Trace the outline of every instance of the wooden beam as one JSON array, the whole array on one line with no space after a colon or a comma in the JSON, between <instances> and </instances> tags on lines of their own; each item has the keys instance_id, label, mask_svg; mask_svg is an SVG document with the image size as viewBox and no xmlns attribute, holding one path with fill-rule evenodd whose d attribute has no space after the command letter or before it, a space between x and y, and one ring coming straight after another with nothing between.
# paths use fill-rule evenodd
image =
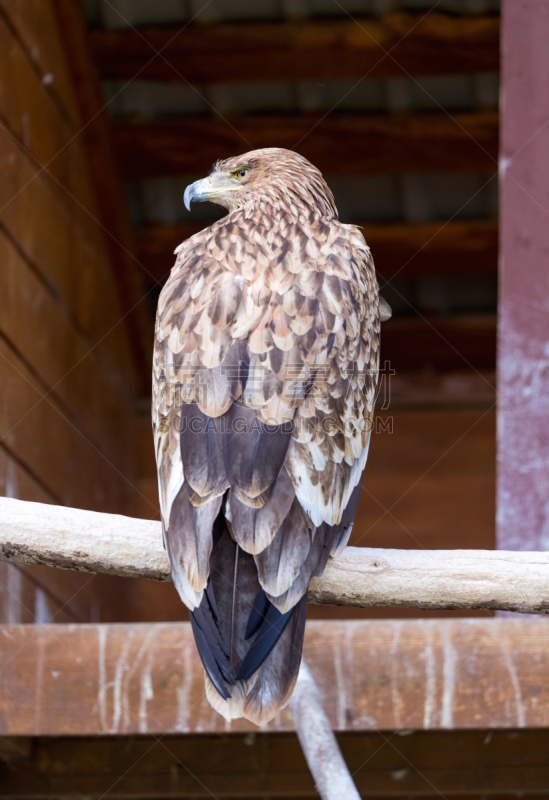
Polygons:
<instances>
[{"instance_id":1,"label":"wooden beam","mask_svg":"<svg viewBox=\"0 0 549 800\"><path fill-rule=\"evenodd\" d=\"M389 362L391 367L399 374L413 370L448 373L453 371L466 370L473 373L485 370L493 370L496 362L496 315L491 313L479 314L417 315L411 306L412 317L396 317L384 325L381 333L382 363Z\"/></svg>"},{"instance_id":2,"label":"wooden beam","mask_svg":"<svg viewBox=\"0 0 549 800\"><path fill-rule=\"evenodd\" d=\"M549 613L549 553L526 553L509 551L457 550L393 550L348 547L338 557L330 560L322 577L313 579L309 591L309 602L331 605L408 607L426 609L478 608L511 610L527 613ZM161 542L161 527L159 522L26 502L3 498L0 502L0 559L11 562L133 577L145 577L161 581L170 581L168 561Z\"/></svg>"},{"instance_id":3,"label":"wooden beam","mask_svg":"<svg viewBox=\"0 0 549 800\"><path fill-rule=\"evenodd\" d=\"M442 222L377 224L358 222L371 249L378 273L383 279L390 280L397 274L406 277L425 275L497 274L498 223L496 219L478 220L456 221L449 223ZM145 267L148 274L161 283L165 281L175 262L174 250L181 242L208 226L209 222L192 222L176 226L154 225L132 229L139 260Z\"/></svg>"},{"instance_id":4,"label":"wooden beam","mask_svg":"<svg viewBox=\"0 0 549 800\"><path fill-rule=\"evenodd\" d=\"M318 800L318 796L294 732L251 734L243 732L229 735L209 734L173 734L160 739L153 735L98 737L40 737L32 740L32 750L28 757L0 767L0 780L4 796L10 798L72 800L76 797L99 797L103 795L120 800L151 798L158 800L178 798L272 800ZM397 800L450 797L473 800L525 797L530 800L545 798L549 787L549 773L546 756L549 746L549 732L545 730L515 730L490 728L453 731L418 731L399 729L391 733L350 730L337 735L338 742L363 798L385 797ZM400 694L393 699L400 703Z\"/></svg>"},{"instance_id":5,"label":"wooden beam","mask_svg":"<svg viewBox=\"0 0 549 800\"><path fill-rule=\"evenodd\" d=\"M84 6L72 0L55 0L54 5L66 55L72 75L82 127L79 132L85 144L91 173L99 208L100 221L105 234L105 242L110 255L112 268L116 277L120 301L125 321L130 331L130 339L140 391L146 394L148 390L148 373L152 352L142 273L132 253L133 246L123 189L120 182L120 174L113 150L104 101L89 42L87 21Z\"/></svg>"},{"instance_id":6,"label":"wooden beam","mask_svg":"<svg viewBox=\"0 0 549 800\"><path fill-rule=\"evenodd\" d=\"M446 373L431 374L420 372L400 372L391 378L389 401L390 399L390 412L412 409L451 410L474 408L486 410L495 408L496 396L496 376L494 370L477 372L466 368Z\"/></svg>"},{"instance_id":7,"label":"wooden beam","mask_svg":"<svg viewBox=\"0 0 549 800\"><path fill-rule=\"evenodd\" d=\"M502 145L500 179L501 215L501 277L499 303L498 387L500 395L498 410L498 496L497 530L498 546L529 550L548 548L549 516L547 469L549 462L549 303L549 237L547 191L549 168L547 157L549 145L549 51L545 46L549 33L549 19L546 5L538 0L526 0L518 6L510 0L503 2L503 42L504 54L502 92Z\"/></svg>"},{"instance_id":8,"label":"wooden beam","mask_svg":"<svg viewBox=\"0 0 549 800\"><path fill-rule=\"evenodd\" d=\"M304 655L322 695L322 701L333 730L370 731L403 729L530 728L549 727L549 689L546 678L549 667L549 628L544 620L449 620L308 622L305 636ZM209 706L205 696L203 670L188 622L150 625L79 625L3 626L1 632L0 735L61 736L227 732L258 730L250 723L240 719L229 724ZM264 730L281 732L294 730L290 709L286 708ZM408 784L391 783L394 790L404 791Z\"/></svg>"},{"instance_id":9,"label":"wooden beam","mask_svg":"<svg viewBox=\"0 0 549 800\"><path fill-rule=\"evenodd\" d=\"M232 23L170 27L117 31L99 31L92 34L93 53L103 79L129 80L138 74L141 79L191 83L232 83L256 81L315 81L399 77L419 75L497 71L499 67L499 20L497 16L451 16L436 11L429 14L396 12L378 18L334 19L301 22Z\"/></svg>"},{"instance_id":10,"label":"wooden beam","mask_svg":"<svg viewBox=\"0 0 549 800\"><path fill-rule=\"evenodd\" d=\"M197 116L136 123L118 123L113 128L118 159L124 178L131 180L200 173L208 174L214 161L262 147L279 147L297 150L328 175L353 175L429 171L496 170L498 148L498 114L494 112L457 113L451 117L441 113L421 113L406 115L332 113L327 116L315 113L250 116L231 116L229 121L214 117Z\"/></svg>"}]
</instances>

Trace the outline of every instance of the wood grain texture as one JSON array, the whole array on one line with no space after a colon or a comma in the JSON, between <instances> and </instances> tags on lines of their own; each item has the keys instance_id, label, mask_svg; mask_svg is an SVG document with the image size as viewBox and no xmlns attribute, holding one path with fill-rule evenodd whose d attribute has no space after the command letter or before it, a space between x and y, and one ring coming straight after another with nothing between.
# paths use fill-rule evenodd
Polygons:
<instances>
[{"instance_id":1,"label":"wood grain texture","mask_svg":"<svg viewBox=\"0 0 549 800\"><path fill-rule=\"evenodd\" d=\"M0 777L5 796L21 798L55 797L70 800L74 797L107 794L117 799L154 797L219 798L243 799L272 798L319 800L295 733L273 734L179 734L164 736L160 742L153 736L80 737L71 739L50 737L3 739L2 751L9 757L10 764L0 767ZM518 793L529 800L547 798L549 778L546 762L549 734L544 730L480 730L451 731L399 731L396 735L363 731L338 733L337 740L363 797L417 798L450 797L477 800L487 796L499 800L516 797Z\"/></svg>"},{"instance_id":2,"label":"wood grain texture","mask_svg":"<svg viewBox=\"0 0 549 800\"><path fill-rule=\"evenodd\" d=\"M425 549L477 548L491 550L495 545L495 413L483 409L454 411L412 410L393 411L378 412L357 516L350 543L355 546Z\"/></svg>"},{"instance_id":3,"label":"wood grain texture","mask_svg":"<svg viewBox=\"0 0 549 800\"><path fill-rule=\"evenodd\" d=\"M206 175L215 161L265 146L295 149L327 175L356 175L406 172L478 170L494 171L497 166L498 138L498 115L495 111L469 114L456 114L449 118L446 114L426 113L410 115L340 114L297 114L230 117L231 125L212 117L192 117L135 123L118 123L112 128L118 159L124 177L130 181L165 176L202 173Z\"/></svg>"},{"instance_id":4,"label":"wood grain texture","mask_svg":"<svg viewBox=\"0 0 549 800\"><path fill-rule=\"evenodd\" d=\"M81 121L52 3L6 0L0 4L0 164L3 173L0 191L0 380L2 387L0 402L0 493L32 501L64 503L131 513L132 474L135 468L131 449L133 408L131 401L135 377L127 334L97 212L86 152L80 136ZM127 585L115 578L89 576L3 564L0 569L0 620L15 622L73 621L110 619L109 601L118 613L132 607L121 598L120 588Z\"/></svg>"},{"instance_id":5,"label":"wood grain texture","mask_svg":"<svg viewBox=\"0 0 549 800\"><path fill-rule=\"evenodd\" d=\"M134 377L129 344L116 294L114 279L108 268L108 256L101 242L93 242L79 226L48 181L38 173L36 166L4 128L0 128L0 163L3 179L0 185L0 224L25 257L35 268L50 289L64 305L74 324L95 343L101 341L101 349L122 377L123 383L129 387L133 387Z\"/></svg>"},{"instance_id":6,"label":"wood grain texture","mask_svg":"<svg viewBox=\"0 0 549 800\"><path fill-rule=\"evenodd\" d=\"M54 290L60 295L77 323L96 341L105 337L100 346L112 356L129 387L134 379L125 323L119 326L122 316L100 222L97 218L97 205L86 152L81 135L81 122L53 7L35 2L24 3L7 0L0 16L0 39L3 43L0 65L0 74L5 76L0 93L0 117L4 122L0 144L3 175L1 223Z\"/></svg>"},{"instance_id":7,"label":"wood grain texture","mask_svg":"<svg viewBox=\"0 0 549 800\"><path fill-rule=\"evenodd\" d=\"M54 0L52 5L62 39L62 43L73 81L81 125L80 131L98 204L99 220L105 234L105 243L109 255L110 267L116 279L117 294L128 331L136 380L141 393L148 394L148 372L152 354L147 309L144 301L146 294L143 286L142 271L134 258L126 201L120 179L119 166L114 156L107 118L105 102L90 48L88 33L88 23L84 6L71 0Z\"/></svg>"},{"instance_id":8,"label":"wood grain texture","mask_svg":"<svg viewBox=\"0 0 549 800\"><path fill-rule=\"evenodd\" d=\"M392 621L308 622L304 653L319 689L332 728L339 731L412 730L448 730L470 728L535 728L549 725L549 694L546 677L549 666L548 628L544 621L528 620ZM241 719L228 725L206 702L203 685L203 669L195 648L190 625L184 623L159 625L111 625L4 626L0 638L0 661L4 664L0 698L0 734L5 735L51 735L64 736L216 732L223 733L254 730L252 725ZM287 707L265 730L284 732L294 730L290 711Z\"/></svg>"},{"instance_id":9,"label":"wood grain texture","mask_svg":"<svg viewBox=\"0 0 549 800\"><path fill-rule=\"evenodd\" d=\"M41 0L2 0L1 11L4 17L14 30L30 61L41 77L49 76L44 82L48 91L57 103L63 116L74 125L80 124L74 91L60 34L51 3L45 3Z\"/></svg>"},{"instance_id":10,"label":"wood grain texture","mask_svg":"<svg viewBox=\"0 0 549 800\"><path fill-rule=\"evenodd\" d=\"M546 156L549 145L549 53L545 44L549 35L549 18L546 5L538 0L526 0L520 3L506 2L503 7L502 142L500 181L501 213L501 264L498 381L498 546L527 550L548 548L549 514L549 371L548 367L549 315L549 229L547 225L547 186L549 179L549 164Z\"/></svg>"},{"instance_id":11,"label":"wood grain texture","mask_svg":"<svg viewBox=\"0 0 549 800\"><path fill-rule=\"evenodd\" d=\"M68 571L52 570L45 567L32 567L4 563L0 565L0 624L26 624L52 622L114 621L120 618L121 607L131 613L131 603L120 604L120 589L127 589L127 583L117 578L95 575L91 576ZM0 495L21 498L32 502L51 503L53 496L0 445ZM118 616L113 615L114 610Z\"/></svg>"},{"instance_id":12,"label":"wood grain texture","mask_svg":"<svg viewBox=\"0 0 549 800\"><path fill-rule=\"evenodd\" d=\"M255 81L308 81L395 77L417 75L479 72L499 69L499 20L496 16L452 17L436 11L429 14L398 12L375 18L337 19L297 22L247 23L243 31L242 24L230 23L202 26L143 28L138 31L99 31L92 34L94 53L102 78L125 80L133 78L138 72L141 79L196 83L226 83L249 82L251 75Z\"/></svg>"},{"instance_id":13,"label":"wood grain texture","mask_svg":"<svg viewBox=\"0 0 549 800\"><path fill-rule=\"evenodd\" d=\"M4 389L0 396L0 436L6 449L17 458L51 495L55 502L81 507L92 507L113 512L130 509L132 486L131 478L126 479L108 457L82 432L71 418L45 391L18 356L0 338L0 382Z\"/></svg>"},{"instance_id":14,"label":"wood grain texture","mask_svg":"<svg viewBox=\"0 0 549 800\"><path fill-rule=\"evenodd\" d=\"M100 352L81 331L76 328L66 308L48 289L1 229L0 232L0 296L2 300L2 312L0 316L0 333L15 346L25 363L31 367L53 399L61 403L76 423L125 474L131 475L133 467L132 450L120 444L131 441L133 411L129 395L120 384L119 378L102 358Z\"/></svg>"},{"instance_id":15,"label":"wood grain texture","mask_svg":"<svg viewBox=\"0 0 549 800\"><path fill-rule=\"evenodd\" d=\"M366 240L373 254L376 270L382 279L390 280L397 274L406 277L425 275L497 274L498 225L496 220L467 220L448 223L396 224L371 224L359 222ZM163 284L175 262L174 250L183 241L204 228L208 223L195 222L177 226L155 225L132 229L140 262L146 267L147 274Z\"/></svg>"},{"instance_id":16,"label":"wood grain texture","mask_svg":"<svg viewBox=\"0 0 549 800\"><path fill-rule=\"evenodd\" d=\"M46 85L22 42L15 36L5 20L0 16L0 117L35 162L35 166L43 171L43 176L50 176L52 187L69 207L70 211L84 228L95 238L102 236L96 219L97 209L91 186L90 177L85 161L85 154L72 121L65 116L50 88L55 82Z\"/></svg>"}]
</instances>

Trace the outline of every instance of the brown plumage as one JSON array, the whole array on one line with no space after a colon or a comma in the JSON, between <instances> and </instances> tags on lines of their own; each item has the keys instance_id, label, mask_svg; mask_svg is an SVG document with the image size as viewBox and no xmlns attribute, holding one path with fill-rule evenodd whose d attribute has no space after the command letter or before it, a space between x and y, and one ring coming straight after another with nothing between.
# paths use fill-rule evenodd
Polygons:
<instances>
[{"instance_id":1,"label":"brown plumage","mask_svg":"<svg viewBox=\"0 0 549 800\"><path fill-rule=\"evenodd\" d=\"M197 644L205 667L208 699L227 719L242 716L262 725L289 701L299 669L305 621L307 586L312 576L321 574L328 558L346 545L354 519L367 455L378 370L380 317L391 313L382 308L371 254L358 227L339 223L332 194L318 170L295 152L275 148L255 151L217 163L209 177L187 188L184 200L210 200L227 208L228 215L180 245L175 266L160 296L157 315L153 378L153 422L164 537L175 585L189 610Z\"/></svg>"}]
</instances>

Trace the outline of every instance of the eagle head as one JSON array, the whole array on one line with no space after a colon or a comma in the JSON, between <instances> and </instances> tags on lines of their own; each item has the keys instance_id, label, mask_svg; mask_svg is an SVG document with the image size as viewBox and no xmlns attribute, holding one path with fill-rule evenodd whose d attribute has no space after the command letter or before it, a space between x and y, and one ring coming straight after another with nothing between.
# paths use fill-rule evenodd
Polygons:
<instances>
[{"instance_id":1,"label":"eagle head","mask_svg":"<svg viewBox=\"0 0 549 800\"><path fill-rule=\"evenodd\" d=\"M289 206L313 216L329 218L337 217L337 211L332 193L319 170L300 154L283 148L264 148L217 162L208 177L197 181L187 187L184 194L185 207L189 210L191 202L209 201L222 206L231 212L248 205L263 202L271 206Z\"/></svg>"}]
</instances>

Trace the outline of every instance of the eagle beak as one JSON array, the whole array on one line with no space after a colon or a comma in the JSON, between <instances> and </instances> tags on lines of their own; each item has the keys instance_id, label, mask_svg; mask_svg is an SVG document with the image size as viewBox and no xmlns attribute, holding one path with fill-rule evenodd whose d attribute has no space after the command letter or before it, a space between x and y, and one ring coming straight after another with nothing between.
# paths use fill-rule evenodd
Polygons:
<instances>
[{"instance_id":1,"label":"eagle beak","mask_svg":"<svg viewBox=\"0 0 549 800\"><path fill-rule=\"evenodd\" d=\"M213 182L210 177L208 177L197 181L187 186L184 195L184 204L187 210L190 211L191 202L200 202L208 200L214 190Z\"/></svg>"}]
</instances>

